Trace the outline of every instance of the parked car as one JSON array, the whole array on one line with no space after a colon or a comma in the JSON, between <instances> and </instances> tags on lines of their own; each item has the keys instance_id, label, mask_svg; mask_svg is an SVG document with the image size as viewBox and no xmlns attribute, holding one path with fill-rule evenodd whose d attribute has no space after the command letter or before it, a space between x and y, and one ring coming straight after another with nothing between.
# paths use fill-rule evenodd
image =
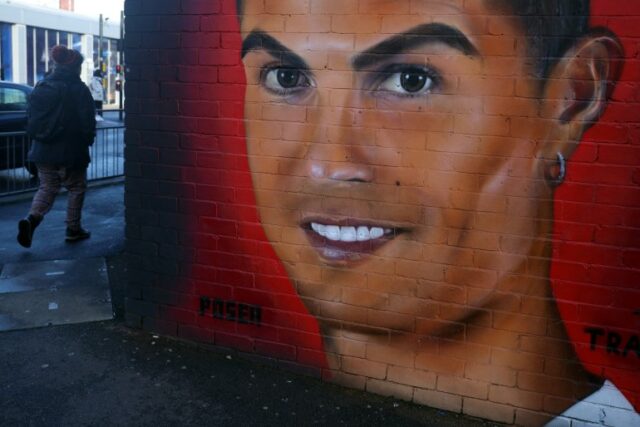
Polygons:
<instances>
[{"instance_id":1,"label":"parked car","mask_svg":"<svg viewBox=\"0 0 640 427\"><path fill-rule=\"evenodd\" d=\"M27 161L26 158L30 145L29 138L24 135L5 135L5 133L18 132L25 132L27 121L27 100L29 95L33 89L31 86L4 81L0 81L0 170L24 167L35 176L36 170L35 165Z\"/></svg>"}]
</instances>

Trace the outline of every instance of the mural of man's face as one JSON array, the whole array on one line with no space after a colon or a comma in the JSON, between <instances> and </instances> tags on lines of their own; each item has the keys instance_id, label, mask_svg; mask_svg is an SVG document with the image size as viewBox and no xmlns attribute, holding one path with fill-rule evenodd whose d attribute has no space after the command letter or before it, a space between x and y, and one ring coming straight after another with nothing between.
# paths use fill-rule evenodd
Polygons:
<instances>
[{"instance_id":1,"label":"mural of man's face","mask_svg":"<svg viewBox=\"0 0 640 427\"><path fill-rule=\"evenodd\" d=\"M439 335L475 318L492 309L510 310L520 294L545 298L550 297L548 286L548 251L553 189L544 173L576 133L557 120L559 104L546 100L537 81L530 78L535 58L531 58L518 23L507 15L490 16L482 1L461 8L459 1L445 0L416 2L372 0L355 2L281 0L277 2L247 1L245 5L242 27L247 85L245 112L248 154L259 213L266 235L284 264L300 296L325 327L331 325L386 339L390 330L404 336Z\"/></svg>"}]
</instances>

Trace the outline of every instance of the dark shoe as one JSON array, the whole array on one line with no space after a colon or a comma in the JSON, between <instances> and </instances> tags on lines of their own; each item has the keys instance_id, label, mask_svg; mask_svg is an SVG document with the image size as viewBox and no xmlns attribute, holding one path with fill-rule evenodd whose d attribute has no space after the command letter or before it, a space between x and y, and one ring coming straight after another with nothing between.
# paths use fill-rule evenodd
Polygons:
<instances>
[{"instance_id":1,"label":"dark shoe","mask_svg":"<svg viewBox=\"0 0 640 427\"><path fill-rule=\"evenodd\" d=\"M28 217L19 221L18 226L19 232L17 236L17 240L20 245L26 248L30 248L32 243L33 235L35 230L41 221L40 219L37 219L30 214Z\"/></svg>"},{"instance_id":2,"label":"dark shoe","mask_svg":"<svg viewBox=\"0 0 640 427\"><path fill-rule=\"evenodd\" d=\"M68 242L75 242L81 240L87 239L91 236L90 232L82 228L75 230L68 228L66 230L66 235L65 240Z\"/></svg>"}]
</instances>

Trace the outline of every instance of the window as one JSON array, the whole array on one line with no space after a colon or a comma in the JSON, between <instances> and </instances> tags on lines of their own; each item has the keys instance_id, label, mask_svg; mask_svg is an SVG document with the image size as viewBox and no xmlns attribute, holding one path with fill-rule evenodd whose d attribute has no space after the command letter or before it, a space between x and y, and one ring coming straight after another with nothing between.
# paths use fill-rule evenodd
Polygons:
<instances>
[{"instance_id":1,"label":"window","mask_svg":"<svg viewBox=\"0 0 640 427\"><path fill-rule=\"evenodd\" d=\"M32 27L28 27L27 30L27 77L29 85L34 86L35 84L35 74L34 69L35 59L35 52L34 39L35 29Z\"/></svg>"},{"instance_id":2,"label":"window","mask_svg":"<svg viewBox=\"0 0 640 427\"><path fill-rule=\"evenodd\" d=\"M51 30L46 30L47 36L47 45L45 49L44 54L46 69L48 71L53 68L53 65L49 53L52 47L58 44L62 44L66 45L67 44L63 41L58 42L58 32Z\"/></svg>"},{"instance_id":3,"label":"window","mask_svg":"<svg viewBox=\"0 0 640 427\"><path fill-rule=\"evenodd\" d=\"M27 109L27 97L26 93L19 89L11 88L0 87L0 111L22 111Z\"/></svg>"},{"instance_id":4,"label":"window","mask_svg":"<svg viewBox=\"0 0 640 427\"><path fill-rule=\"evenodd\" d=\"M72 44L70 40L70 34L66 32L58 32L58 44L64 45L69 48L73 48Z\"/></svg>"},{"instance_id":5,"label":"window","mask_svg":"<svg viewBox=\"0 0 640 427\"><path fill-rule=\"evenodd\" d=\"M12 47L11 24L4 23L0 23L0 80L13 81L12 56Z\"/></svg>"},{"instance_id":6,"label":"window","mask_svg":"<svg viewBox=\"0 0 640 427\"><path fill-rule=\"evenodd\" d=\"M79 34L33 27L27 27L27 68L28 84L34 85L45 76L45 73L51 70L53 65L49 54L52 47L58 44L67 46L81 52L81 35Z\"/></svg>"},{"instance_id":7,"label":"window","mask_svg":"<svg viewBox=\"0 0 640 427\"><path fill-rule=\"evenodd\" d=\"M81 52L82 50L82 42L81 35L79 34L71 33L72 39L72 45L73 49L78 51Z\"/></svg>"},{"instance_id":8,"label":"window","mask_svg":"<svg viewBox=\"0 0 640 427\"><path fill-rule=\"evenodd\" d=\"M43 79L47 70L48 53L46 45L46 30L40 28L36 28L35 31L35 77L35 83Z\"/></svg>"}]
</instances>

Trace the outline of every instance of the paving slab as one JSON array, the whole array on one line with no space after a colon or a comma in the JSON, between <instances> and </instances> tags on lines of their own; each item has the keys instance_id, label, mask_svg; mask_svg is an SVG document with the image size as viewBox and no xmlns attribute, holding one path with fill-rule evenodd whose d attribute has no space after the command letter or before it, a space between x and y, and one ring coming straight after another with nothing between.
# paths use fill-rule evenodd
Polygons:
<instances>
[{"instance_id":1,"label":"paving slab","mask_svg":"<svg viewBox=\"0 0 640 427\"><path fill-rule=\"evenodd\" d=\"M100 257L69 260L58 260L24 263L6 264L0 275L0 331L105 320L111 319L113 314L105 259Z\"/></svg>"}]
</instances>

